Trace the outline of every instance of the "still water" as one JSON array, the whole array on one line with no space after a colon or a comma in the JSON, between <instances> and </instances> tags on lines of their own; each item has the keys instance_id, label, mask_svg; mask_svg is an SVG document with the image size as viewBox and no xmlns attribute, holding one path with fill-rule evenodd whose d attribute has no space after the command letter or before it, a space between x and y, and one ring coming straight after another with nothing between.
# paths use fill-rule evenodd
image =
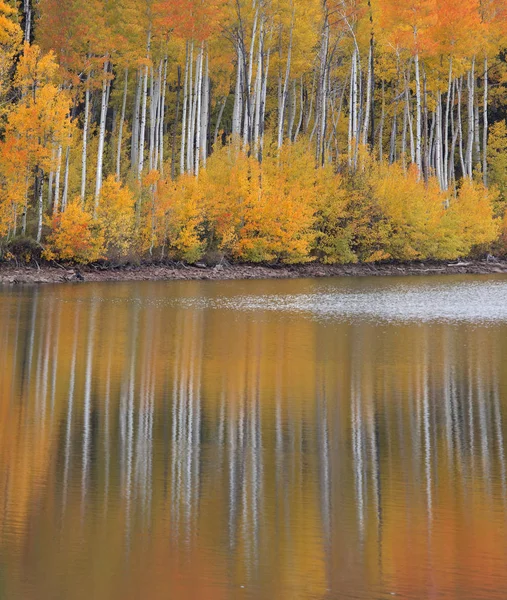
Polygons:
<instances>
[{"instance_id":1,"label":"still water","mask_svg":"<svg viewBox=\"0 0 507 600\"><path fill-rule=\"evenodd\" d=\"M0 290L0 600L253 599L258 600L428 598L471 600L507 598L507 279L500 277L436 277L252 282L188 282L68 285Z\"/></svg>"}]
</instances>

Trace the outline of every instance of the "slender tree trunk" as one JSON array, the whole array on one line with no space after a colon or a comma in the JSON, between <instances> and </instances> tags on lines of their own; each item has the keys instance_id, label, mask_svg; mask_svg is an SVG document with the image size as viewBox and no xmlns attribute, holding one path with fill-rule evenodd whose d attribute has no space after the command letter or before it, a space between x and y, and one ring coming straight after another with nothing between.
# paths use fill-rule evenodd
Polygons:
<instances>
[{"instance_id":1,"label":"slender tree trunk","mask_svg":"<svg viewBox=\"0 0 507 600\"><path fill-rule=\"evenodd\" d=\"M366 101L365 116L363 125L362 138L361 142L363 146L366 146L368 140L368 136L370 125L371 108L372 104L373 87L373 46L374 45L370 44L368 62L368 70L366 88Z\"/></svg>"},{"instance_id":2,"label":"slender tree trunk","mask_svg":"<svg viewBox=\"0 0 507 600\"><path fill-rule=\"evenodd\" d=\"M178 65L177 70L177 88L176 107L176 111L172 134L171 166L171 178L174 180L176 177L176 148L177 130L179 121L179 117L181 98L181 67L182 66ZM182 140L184 137L184 132L182 132Z\"/></svg>"},{"instance_id":3,"label":"slender tree trunk","mask_svg":"<svg viewBox=\"0 0 507 600\"><path fill-rule=\"evenodd\" d=\"M305 93L303 75L300 82L300 107L298 123L296 129L294 137L294 141L296 142L302 130L303 125L304 121L305 103Z\"/></svg>"},{"instance_id":4,"label":"slender tree trunk","mask_svg":"<svg viewBox=\"0 0 507 600\"><path fill-rule=\"evenodd\" d=\"M483 156L482 154L483 162L483 182L486 187L488 184L488 169L487 171L488 164L487 160L488 140L488 59L485 55L484 62L484 81L483 110Z\"/></svg>"},{"instance_id":5,"label":"slender tree trunk","mask_svg":"<svg viewBox=\"0 0 507 600\"><path fill-rule=\"evenodd\" d=\"M153 66L150 70L150 101L149 138L148 161L148 168L150 172L154 167L155 161L155 149L157 145L157 129L158 121L159 99L159 94L162 64L159 61L158 74L156 81Z\"/></svg>"},{"instance_id":6,"label":"slender tree trunk","mask_svg":"<svg viewBox=\"0 0 507 600\"><path fill-rule=\"evenodd\" d=\"M58 148L57 157L57 164L55 180L55 189L53 205L53 214L57 214L59 209L60 195L60 182L61 174L62 152L62 145L60 144Z\"/></svg>"},{"instance_id":7,"label":"slender tree trunk","mask_svg":"<svg viewBox=\"0 0 507 600\"><path fill-rule=\"evenodd\" d=\"M474 81L474 89L477 89L477 94L474 94L474 149L475 157L474 164L482 167L481 148L480 120L479 111L479 106L478 83Z\"/></svg>"},{"instance_id":8,"label":"slender tree trunk","mask_svg":"<svg viewBox=\"0 0 507 600\"><path fill-rule=\"evenodd\" d=\"M243 103L242 84L242 65L243 63L241 46L238 41L236 48L237 52L237 63L236 80L234 98L234 102L232 124L232 133L233 137L240 135L242 118Z\"/></svg>"},{"instance_id":9,"label":"slender tree trunk","mask_svg":"<svg viewBox=\"0 0 507 600\"><path fill-rule=\"evenodd\" d=\"M124 76L124 86L122 106L118 134L117 146L116 165L116 180L120 182L121 170L121 158L123 138L123 132L126 113L127 100L128 84L129 69L125 67Z\"/></svg>"},{"instance_id":10,"label":"slender tree trunk","mask_svg":"<svg viewBox=\"0 0 507 600\"><path fill-rule=\"evenodd\" d=\"M261 163L263 159L264 144L265 124L265 116L267 93L267 84L270 65L270 55L271 49L268 49L266 62L266 66L263 73L263 79L261 99L260 118L260 138L258 159Z\"/></svg>"},{"instance_id":11,"label":"slender tree trunk","mask_svg":"<svg viewBox=\"0 0 507 600\"><path fill-rule=\"evenodd\" d=\"M87 174L87 148L89 124L90 112L90 71L87 75L85 94L84 120L83 129L82 156L81 195L81 201L84 202L86 194Z\"/></svg>"},{"instance_id":12,"label":"slender tree trunk","mask_svg":"<svg viewBox=\"0 0 507 600\"><path fill-rule=\"evenodd\" d=\"M43 214L43 199L44 177L44 173L41 168L37 180L38 186L38 217L37 238L37 242L40 243L42 236Z\"/></svg>"},{"instance_id":13,"label":"slender tree trunk","mask_svg":"<svg viewBox=\"0 0 507 600\"><path fill-rule=\"evenodd\" d=\"M159 170L163 179L164 175L164 135L165 113L166 87L167 89L167 78L168 58L166 55L164 58L164 70L162 84L162 91L160 104L159 111L160 118L159 119L159 164L160 162Z\"/></svg>"},{"instance_id":14,"label":"slender tree trunk","mask_svg":"<svg viewBox=\"0 0 507 600\"><path fill-rule=\"evenodd\" d=\"M187 130L188 128L187 147L187 173L193 173L193 157L195 138L195 122L196 100L195 89L196 91L196 85L194 85L193 68L193 41L190 48L190 60L189 83L189 120Z\"/></svg>"},{"instance_id":15,"label":"slender tree trunk","mask_svg":"<svg viewBox=\"0 0 507 600\"><path fill-rule=\"evenodd\" d=\"M138 69L136 81L136 93L135 95L131 136L131 170L136 171L138 164L139 140L140 118L141 98L143 79L142 71Z\"/></svg>"},{"instance_id":16,"label":"slender tree trunk","mask_svg":"<svg viewBox=\"0 0 507 600\"><path fill-rule=\"evenodd\" d=\"M32 24L32 15L31 0L24 0L24 14L25 22L24 41L29 44L31 42Z\"/></svg>"},{"instance_id":17,"label":"slender tree trunk","mask_svg":"<svg viewBox=\"0 0 507 600\"><path fill-rule=\"evenodd\" d=\"M199 174L201 153L201 133L203 101L203 56L204 51L203 44L201 44L201 48L198 57L196 68L196 109L195 124L196 128L195 137L195 154L194 158L195 162L194 168L194 172L197 176Z\"/></svg>"},{"instance_id":18,"label":"slender tree trunk","mask_svg":"<svg viewBox=\"0 0 507 600\"><path fill-rule=\"evenodd\" d=\"M451 55L449 63L448 88L446 102L446 107L444 127L444 141L443 164L444 171L443 174L443 179L445 183L445 189L448 189L449 183L448 163L449 153L449 122L452 79L453 60Z\"/></svg>"},{"instance_id":19,"label":"slender tree trunk","mask_svg":"<svg viewBox=\"0 0 507 600\"><path fill-rule=\"evenodd\" d=\"M379 160L381 164L383 161L383 143L384 133L385 111L385 83L382 79L382 95L381 116L379 130ZM368 106L368 113L370 109ZM365 143L367 139L365 136Z\"/></svg>"},{"instance_id":20,"label":"slender tree trunk","mask_svg":"<svg viewBox=\"0 0 507 600\"><path fill-rule=\"evenodd\" d=\"M474 100L475 92L474 94L475 72L475 57L472 61L471 71L469 71L467 79L468 89L468 121L466 166L467 168L467 175L469 179L472 179L473 173L473 146L475 134L474 129L475 122L474 107Z\"/></svg>"},{"instance_id":21,"label":"slender tree trunk","mask_svg":"<svg viewBox=\"0 0 507 600\"><path fill-rule=\"evenodd\" d=\"M462 97L463 79L461 76L459 79L459 83L457 86L457 93L458 97L457 108L458 135L459 139L459 151L462 177L467 177L467 169L465 160L464 149L463 129L462 118Z\"/></svg>"},{"instance_id":22,"label":"slender tree trunk","mask_svg":"<svg viewBox=\"0 0 507 600\"><path fill-rule=\"evenodd\" d=\"M208 52L206 48L205 56L204 73L203 77L202 90L201 124L201 141L200 145L201 151L201 159L204 169L207 165L208 147L209 113L210 115L210 85Z\"/></svg>"},{"instance_id":23,"label":"slender tree trunk","mask_svg":"<svg viewBox=\"0 0 507 600\"><path fill-rule=\"evenodd\" d=\"M187 118L187 111L189 92L188 88L189 86L189 63L190 59L189 48L189 44L187 41L186 48L185 73L184 82L184 96L183 105L182 128L181 138L180 161L180 174L185 174L185 163L186 149L185 144L186 140Z\"/></svg>"},{"instance_id":24,"label":"slender tree trunk","mask_svg":"<svg viewBox=\"0 0 507 600\"><path fill-rule=\"evenodd\" d=\"M69 179L70 159L70 146L67 146L66 151L65 167L64 176L64 184L62 198L62 204L61 208L62 212L65 212L68 202Z\"/></svg>"},{"instance_id":25,"label":"slender tree trunk","mask_svg":"<svg viewBox=\"0 0 507 600\"><path fill-rule=\"evenodd\" d=\"M94 211L93 215L96 219L102 185L104 151L106 127L106 120L108 108L110 85L110 81L108 77L109 61L105 60L102 89L101 106L99 131L98 150L97 159L96 180L94 202Z\"/></svg>"},{"instance_id":26,"label":"slender tree trunk","mask_svg":"<svg viewBox=\"0 0 507 600\"><path fill-rule=\"evenodd\" d=\"M216 146L218 141L218 137L221 123L225 109L227 101L227 96L224 96L222 103L221 103L216 123L214 135L214 141L213 145Z\"/></svg>"},{"instance_id":27,"label":"slender tree trunk","mask_svg":"<svg viewBox=\"0 0 507 600\"><path fill-rule=\"evenodd\" d=\"M404 94L405 98L404 108L403 125L402 131L401 150L401 154L402 162L404 170L406 170L407 166L406 147L407 133L409 110L409 106L407 90L406 89Z\"/></svg>"},{"instance_id":28,"label":"slender tree trunk","mask_svg":"<svg viewBox=\"0 0 507 600\"><path fill-rule=\"evenodd\" d=\"M289 80L291 68L293 33L293 21L291 25L287 61L285 75L279 108L278 123L278 148L280 149L283 143L283 137L285 114L288 92Z\"/></svg>"},{"instance_id":29,"label":"slender tree trunk","mask_svg":"<svg viewBox=\"0 0 507 600\"><path fill-rule=\"evenodd\" d=\"M51 166L48 179L48 183L47 202L49 211L52 207L53 201L53 186L55 174L54 170L55 160L55 156L56 152L53 146L51 156Z\"/></svg>"},{"instance_id":30,"label":"slender tree trunk","mask_svg":"<svg viewBox=\"0 0 507 600\"><path fill-rule=\"evenodd\" d=\"M147 111L148 82L149 72L149 68L147 64L144 69L143 79L142 102L140 126L139 145L138 168L137 175L138 181L141 182L144 166L144 161L145 139L146 133ZM151 29L148 33L147 46L147 58L149 61L151 50Z\"/></svg>"},{"instance_id":31,"label":"slender tree trunk","mask_svg":"<svg viewBox=\"0 0 507 600\"><path fill-rule=\"evenodd\" d=\"M416 88L416 163L420 173L422 170L422 121L421 117L422 115L421 106L422 105L421 98L421 87L420 74L419 55L417 51L415 57L415 66Z\"/></svg>"}]
</instances>

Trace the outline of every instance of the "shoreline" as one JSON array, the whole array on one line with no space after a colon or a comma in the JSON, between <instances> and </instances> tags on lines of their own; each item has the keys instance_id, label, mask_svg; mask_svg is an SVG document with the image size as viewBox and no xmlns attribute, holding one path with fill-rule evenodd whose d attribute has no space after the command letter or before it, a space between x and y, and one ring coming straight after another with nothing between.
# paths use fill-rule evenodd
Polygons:
<instances>
[{"instance_id":1,"label":"shoreline","mask_svg":"<svg viewBox=\"0 0 507 600\"><path fill-rule=\"evenodd\" d=\"M118 267L88 266L64 267L60 265L24 266L0 264L0 285L45 284L76 282L105 282L209 280L214 281L243 280L319 278L342 277L444 275L473 274L477 275L498 274L507 274L507 260L488 261L484 260L469 260L452 262L439 262L435 261L371 264L329 265L314 263L299 265L281 265L221 264L213 266L200 265L186 265L182 263L168 264L123 265Z\"/></svg>"}]
</instances>

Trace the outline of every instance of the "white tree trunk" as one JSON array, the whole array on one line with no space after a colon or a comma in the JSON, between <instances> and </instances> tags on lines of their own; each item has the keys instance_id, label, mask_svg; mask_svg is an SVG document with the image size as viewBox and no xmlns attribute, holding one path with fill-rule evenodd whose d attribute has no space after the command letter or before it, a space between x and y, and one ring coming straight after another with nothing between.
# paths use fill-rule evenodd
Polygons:
<instances>
[{"instance_id":1,"label":"white tree trunk","mask_svg":"<svg viewBox=\"0 0 507 600\"><path fill-rule=\"evenodd\" d=\"M190 57L188 47L189 45L187 41L186 48L185 70L184 83L184 94L183 103L182 126L181 138L180 159L180 174L185 174L185 161L186 149L185 147L187 131L187 109L189 93L188 94L189 72L189 63Z\"/></svg>"},{"instance_id":2,"label":"white tree trunk","mask_svg":"<svg viewBox=\"0 0 507 600\"><path fill-rule=\"evenodd\" d=\"M138 166L137 177L139 182L141 182L144 166L144 160L145 138L146 133L147 111L148 82L149 68L147 64L144 69L143 80L142 99L141 118L140 123L139 146ZM151 29L148 33L147 46L147 58L149 61L151 49Z\"/></svg>"},{"instance_id":3,"label":"white tree trunk","mask_svg":"<svg viewBox=\"0 0 507 600\"><path fill-rule=\"evenodd\" d=\"M421 117L422 113L421 106L422 106L421 97L421 88L420 73L419 56L416 51L415 58L415 66L416 88L416 163L420 173L422 170L422 121Z\"/></svg>"},{"instance_id":4,"label":"white tree trunk","mask_svg":"<svg viewBox=\"0 0 507 600\"><path fill-rule=\"evenodd\" d=\"M210 103L210 89L209 66L209 59L207 50L206 49L203 84L203 95L201 113L201 140L200 144L201 154L201 160L205 169L207 164L208 146L209 113Z\"/></svg>"},{"instance_id":5,"label":"white tree trunk","mask_svg":"<svg viewBox=\"0 0 507 600\"><path fill-rule=\"evenodd\" d=\"M196 101L195 124L196 129L195 134L195 153L194 159L195 161L194 170L195 176L199 174L200 163L201 137L201 116L203 95L202 91L203 83L203 57L204 49L202 44L198 57L196 67Z\"/></svg>"},{"instance_id":6,"label":"white tree trunk","mask_svg":"<svg viewBox=\"0 0 507 600\"><path fill-rule=\"evenodd\" d=\"M117 144L116 165L116 180L120 182L121 168L121 155L123 139L123 132L126 113L127 98L129 69L125 67L124 78L124 89L123 94L122 109L120 119L119 127Z\"/></svg>"},{"instance_id":7,"label":"white tree trunk","mask_svg":"<svg viewBox=\"0 0 507 600\"><path fill-rule=\"evenodd\" d=\"M488 59L485 55L484 62L484 84L483 107L483 180L484 185L488 186L488 165L487 160L488 138L488 68Z\"/></svg>"},{"instance_id":8,"label":"white tree trunk","mask_svg":"<svg viewBox=\"0 0 507 600\"><path fill-rule=\"evenodd\" d=\"M241 48L238 42L237 47L237 64L236 81L234 97L234 102L232 124L232 133L233 137L240 136L241 128L243 105L242 67L243 61Z\"/></svg>"},{"instance_id":9,"label":"white tree trunk","mask_svg":"<svg viewBox=\"0 0 507 600\"><path fill-rule=\"evenodd\" d=\"M57 155L57 165L55 179L55 190L53 204L53 214L56 215L59 209L60 195L60 184L61 174L62 152L62 145L60 144L58 148Z\"/></svg>"},{"instance_id":10,"label":"white tree trunk","mask_svg":"<svg viewBox=\"0 0 507 600\"><path fill-rule=\"evenodd\" d=\"M444 126L444 140L443 163L443 173L444 189L448 189L450 176L448 170L449 148L449 121L451 102L452 74L453 61L451 56L449 65L448 88L446 102L446 108Z\"/></svg>"},{"instance_id":11,"label":"white tree trunk","mask_svg":"<svg viewBox=\"0 0 507 600\"><path fill-rule=\"evenodd\" d=\"M363 147L367 144L370 121L371 110L373 90L372 91L373 77L373 48L370 43L368 62L367 89L366 95L366 99L365 116L363 125L362 140L361 140Z\"/></svg>"},{"instance_id":12,"label":"white tree trunk","mask_svg":"<svg viewBox=\"0 0 507 600\"><path fill-rule=\"evenodd\" d=\"M67 146L66 153L65 165L64 178L64 184L62 198L62 203L61 208L62 212L65 212L68 202L69 179L70 159L70 146Z\"/></svg>"},{"instance_id":13,"label":"white tree trunk","mask_svg":"<svg viewBox=\"0 0 507 600\"><path fill-rule=\"evenodd\" d=\"M93 215L96 219L102 185L104 148L106 127L106 121L108 106L110 86L110 81L108 77L109 61L106 59L104 67L101 102L101 107L99 131L96 176L96 180L94 200L94 211Z\"/></svg>"},{"instance_id":14,"label":"white tree trunk","mask_svg":"<svg viewBox=\"0 0 507 600\"><path fill-rule=\"evenodd\" d=\"M160 115L159 122L159 170L162 177L164 176L164 134L165 112L166 89L167 85L167 80L168 58L166 55L164 58L164 71L162 85L162 94L161 98L159 111Z\"/></svg>"},{"instance_id":15,"label":"white tree trunk","mask_svg":"<svg viewBox=\"0 0 507 600\"><path fill-rule=\"evenodd\" d=\"M133 171L137 169L138 163L139 137L140 119L141 97L143 81L142 71L140 69L137 73L136 91L134 103L133 117L131 137L131 168Z\"/></svg>"},{"instance_id":16,"label":"white tree trunk","mask_svg":"<svg viewBox=\"0 0 507 600\"><path fill-rule=\"evenodd\" d=\"M468 178L472 180L473 172L473 146L475 134L474 96L475 96L474 90L475 74L475 57L472 61L471 72L470 70L467 77L468 91L468 121L467 144L466 165Z\"/></svg>"},{"instance_id":17,"label":"white tree trunk","mask_svg":"<svg viewBox=\"0 0 507 600\"><path fill-rule=\"evenodd\" d=\"M193 160L194 159L195 129L196 95L195 96L196 85L194 85L193 66L193 41L190 48L190 60L189 83L189 114L187 145L187 167L186 169L188 173L192 173L194 165Z\"/></svg>"},{"instance_id":18,"label":"white tree trunk","mask_svg":"<svg viewBox=\"0 0 507 600\"><path fill-rule=\"evenodd\" d=\"M44 174L41 169L40 174L38 181L38 219L37 238L37 242L40 243L42 236L43 214L43 198L44 178Z\"/></svg>"},{"instance_id":19,"label":"white tree trunk","mask_svg":"<svg viewBox=\"0 0 507 600\"><path fill-rule=\"evenodd\" d=\"M86 194L87 174L87 148L90 112L90 73L88 73L87 77L85 93L84 123L83 126L82 156L81 193L81 201L84 202Z\"/></svg>"}]
</instances>

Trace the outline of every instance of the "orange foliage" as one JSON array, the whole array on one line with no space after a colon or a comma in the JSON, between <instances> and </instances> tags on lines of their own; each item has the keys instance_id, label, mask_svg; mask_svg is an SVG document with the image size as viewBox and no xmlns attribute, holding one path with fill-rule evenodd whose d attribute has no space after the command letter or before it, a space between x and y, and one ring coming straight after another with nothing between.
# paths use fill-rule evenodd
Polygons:
<instances>
[{"instance_id":1,"label":"orange foliage","mask_svg":"<svg viewBox=\"0 0 507 600\"><path fill-rule=\"evenodd\" d=\"M104 249L104 236L98 224L94 222L91 215L83 209L78 199L70 202L65 212L55 215L51 224L52 231L48 238L44 255L46 259L51 260L55 259L68 260L84 263L92 262L102 257Z\"/></svg>"}]
</instances>

